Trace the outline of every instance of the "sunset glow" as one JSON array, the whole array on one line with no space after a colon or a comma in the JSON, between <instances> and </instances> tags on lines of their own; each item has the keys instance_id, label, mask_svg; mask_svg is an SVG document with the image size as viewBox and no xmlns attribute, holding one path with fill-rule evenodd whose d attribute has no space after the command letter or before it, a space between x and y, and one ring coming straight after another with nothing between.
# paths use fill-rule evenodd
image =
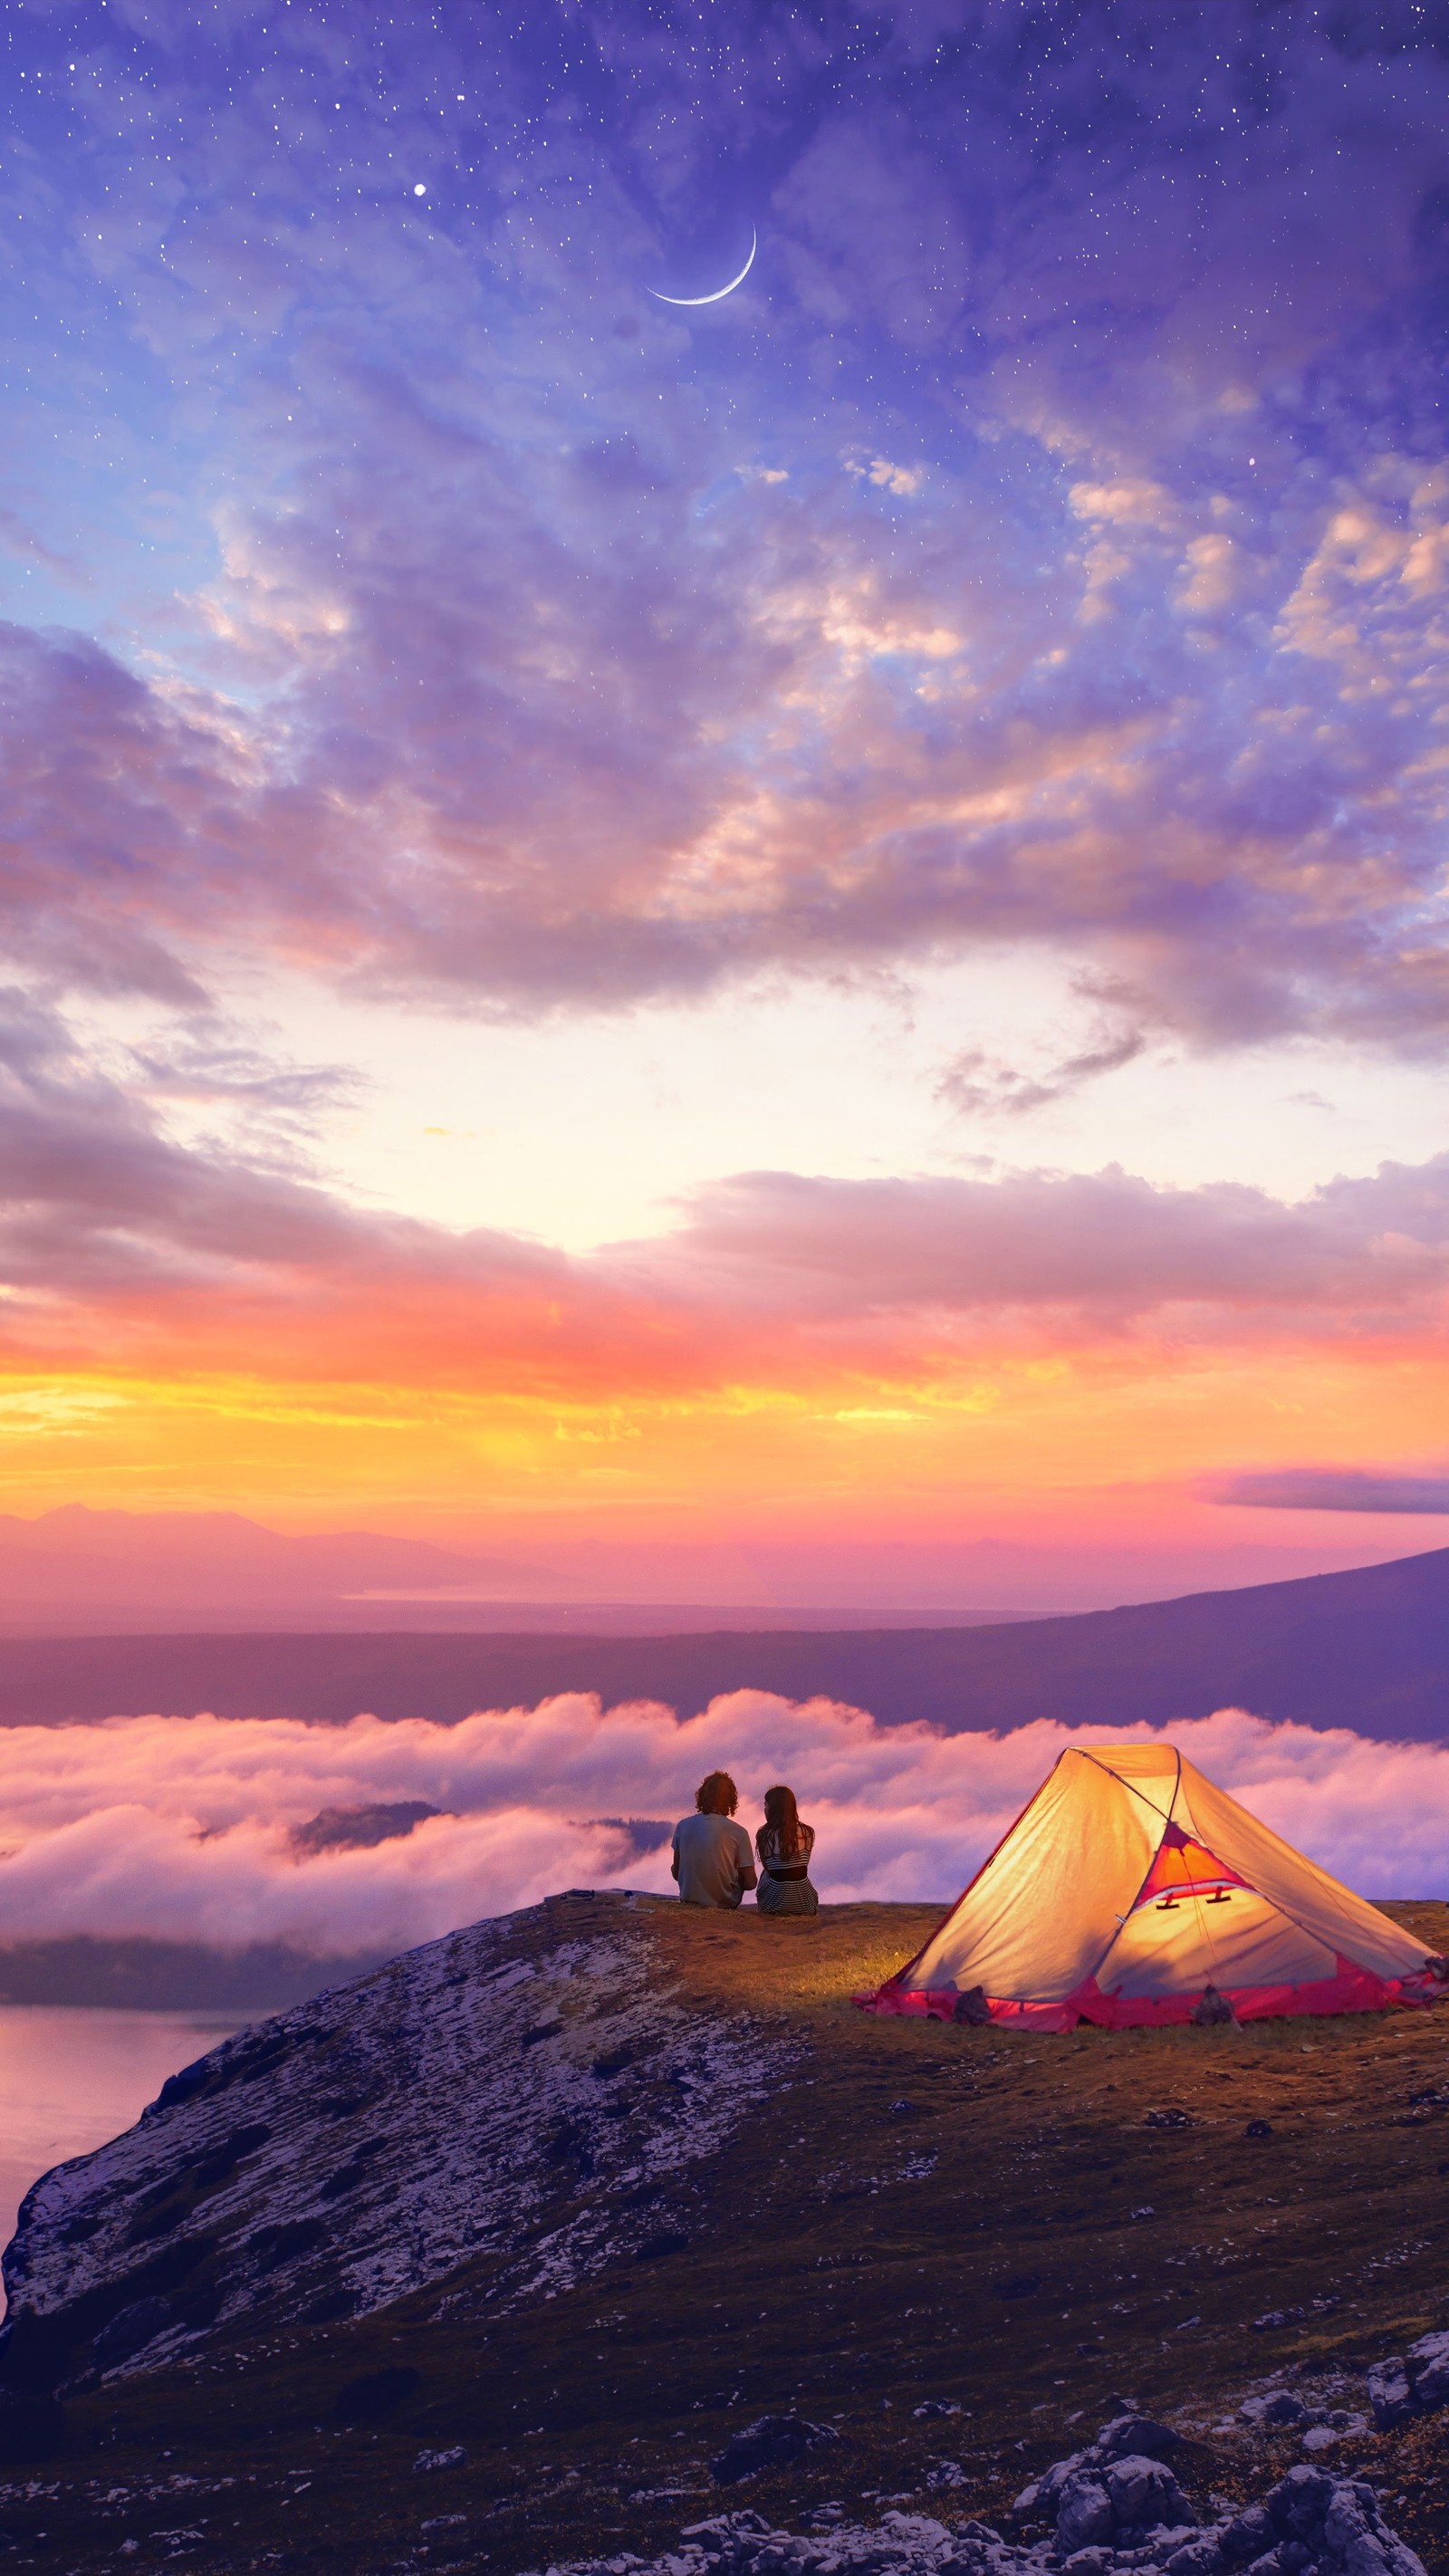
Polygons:
<instances>
[{"instance_id":1,"label":"sunset glow","mask_svg":"<svg viewBox=\"0 0 1449 2576\"><path fill-rule=\"evenodd\" d=\"M1353 36L1300 9L1087 10L1065 31L1016 8L876 15L683 11L667 44L636 11L538 29L243 0L206 20L90 0L13 29L6 328L18 362L3 540L6 986L0 1001L0 1509L243 1510L284 1531L364 1526L503 1553L534 1588L593 1597L1063 1606L1381 1558L1439 1541L1449 1507L1444 658L1449 488L1441 458L1444 58L1418 26ZM980 1548L1015 1551L1012 1586L983 1583Z\"/></svg>"}]
</instances>

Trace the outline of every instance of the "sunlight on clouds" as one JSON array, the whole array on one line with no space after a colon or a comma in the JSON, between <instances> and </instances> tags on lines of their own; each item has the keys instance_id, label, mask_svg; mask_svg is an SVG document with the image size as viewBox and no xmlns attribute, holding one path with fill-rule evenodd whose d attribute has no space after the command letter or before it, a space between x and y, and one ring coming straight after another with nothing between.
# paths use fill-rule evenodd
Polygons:
<instances>
[{"instance_id":1,"label":"sunlight on clouds","mask_svg":"<svg viewBox=\"0 0 1449 2576\"><path fill-rule=\"evenodd\" d=\"M665 1708L565 1696L528 1709L479 1713L452 1727L358 1717L341 1727L213 1719L129 1718L59 1729L9 1729L0 1829L0 1939L145 1936L238 1945L260 1938L293 1942L324 1955L424 1941L486 1912L510 1911L568 1883L670 1888L667 1850L640 1862L604 1817L674 1818L690 1810L698 1778L720 1766L740 1781L743 1819L752 1825L767 1780L789 1778L818 1834L815 1878L827 1900L950 1898L991 1849L1067 1744L1150 1738L1149 1728L1068 1730L1044 1720L1003 1735L941 1736L922 1726L883 1728L857 1709L741 1691L680 1722ZM1376 1743L1229 1711L1172 1728L1172 1741L1276 1830L1369 1895L1412 1897L1438 1888L1449 1816L1449 1749ZM323 1809L407 1800L444 1808L403 1839L299 1859L288 1830Z\"/></svg>"}]
</instances>

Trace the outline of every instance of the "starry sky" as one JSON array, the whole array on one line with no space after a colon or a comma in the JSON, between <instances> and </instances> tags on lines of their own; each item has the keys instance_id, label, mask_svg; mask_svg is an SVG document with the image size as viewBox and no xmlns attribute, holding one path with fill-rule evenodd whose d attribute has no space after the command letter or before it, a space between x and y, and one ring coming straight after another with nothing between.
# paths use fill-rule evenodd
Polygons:
<instances>
[{"instance_id":1,"label":"starry sky","mask_svg":"<svg viewBox=\"0 0 1449 2576\"><path fill-rule=\"evenodd\" d=\"M1407 0L1120 0L684 0L387 8L303 0L36 0L4 9L0 991L0 1510L240 1508L285 1529L371 1526L504 1553L543 1597L1061 1607L1400 1555L1449 1535L1446 796L1449 792L1449 7Z\"/></svg>"}]
</instances>

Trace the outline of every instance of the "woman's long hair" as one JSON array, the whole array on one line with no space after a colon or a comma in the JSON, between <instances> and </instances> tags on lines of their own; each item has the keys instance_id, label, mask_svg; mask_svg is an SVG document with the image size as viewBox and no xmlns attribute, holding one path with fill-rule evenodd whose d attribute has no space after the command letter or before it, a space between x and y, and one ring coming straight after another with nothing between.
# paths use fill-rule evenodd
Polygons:
<instances>
[{"instance_id":1,"label":"woman's long hair","mask_svg":"<svg viewBox=\"0 0 1449 2576\"><path fill-rule=\"evenodd\" d=\"M794 1859L804 1845L795 1795L788 1786L776 1785L766 1790L764 1797L765 1830L774 1829L777 1834L781 1859Z\"/></svg>"}]
</instances>

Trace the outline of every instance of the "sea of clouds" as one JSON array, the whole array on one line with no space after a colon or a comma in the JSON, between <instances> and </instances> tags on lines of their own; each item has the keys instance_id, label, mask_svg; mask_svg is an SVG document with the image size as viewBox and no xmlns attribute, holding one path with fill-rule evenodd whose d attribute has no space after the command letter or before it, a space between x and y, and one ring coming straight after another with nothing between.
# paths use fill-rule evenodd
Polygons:
<instances>
[{"instance_id":1,"label":"sea of clouds","mask_svg":"<svg viewBox=\"0 0 1449 2576\"><path fill-rule=\"evenodd\" d=\"M818 1833L815 1878L825 1898L950 1899L1000 1838L1067 1743L1149 1738L1150 1728L1068 1730L1045 1720L1002 1734L941 1735L924 1726L886 1727L850 1706L740 1691L684 1722L658 1703L603 1707L586 1695L557 1696L532 1709L480 1712L455 1725L358 1717L342 1728L283 1721L137 1716L66 1728L8 1728L0 1803L0 1943L70 1936L149 1937L226 1946L287 1941L324 1958L411 1945L572 1886L670 1888L667 1844L641 1856L623 1820L671 1821L690 1810L697 1781L714 1766L730 1769L741 1790L740 1819L754 1828L766 1785L788 1780ZM1394 1745L1225 1710L1171 1730L1180 1749L1279 1832L1370 1897L1442 1895L1449 1838L1449 1746ZM291 1830L321 1812L409 1800L447 1811L374 1848L299 1851Z\"/></svg>"}]
</instances>

